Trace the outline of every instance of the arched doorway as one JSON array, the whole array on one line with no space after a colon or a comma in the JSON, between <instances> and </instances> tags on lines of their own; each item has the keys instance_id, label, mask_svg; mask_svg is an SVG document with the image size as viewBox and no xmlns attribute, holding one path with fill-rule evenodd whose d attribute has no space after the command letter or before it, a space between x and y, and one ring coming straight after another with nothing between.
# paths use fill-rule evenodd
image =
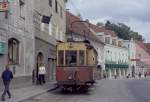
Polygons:
<instances>
[{"instance_id":1,"label":"arched doorway","mask_svg":"<svg viewBox=\"0 0 150 102\"><path fill-rule=\"evenodd\" d=\"M37 61L36 68L36 83L38 84L39 83L38 78L39 78L38 75L40 63L41 65L44 61L44 56L42 52L39 52L37 55L37 59L36 63Z\"/></svg>"},{"instance_id":2,"label":"arched doorway","mask_svg":"<svg viewBox=\"0 0 150 102\"><path fill-rule=\"evenodd\" d=\"M19 41L18 40L14 38L10 38L8 41L8 63L11 64L15 64L13 65L18 64L19 64Z\"/></svg>"}]
</instances>

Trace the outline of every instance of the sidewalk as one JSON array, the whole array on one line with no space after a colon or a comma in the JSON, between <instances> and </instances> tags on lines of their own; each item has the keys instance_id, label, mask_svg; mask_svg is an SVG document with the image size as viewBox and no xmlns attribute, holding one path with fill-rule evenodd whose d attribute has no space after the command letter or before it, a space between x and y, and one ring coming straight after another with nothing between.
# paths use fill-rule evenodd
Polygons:
<instances>
[{"instance_id":1,"label":"sidewalk","mask_svg":"<svg viewBox=\"0 0 150 102\"><path fill-rule=\"evenodd\" d=\"M49 90L54 88L55 86L55 82L50 82L42 86L38 85L34 85L21 88L15 89L11 89L12 97L11 99L6 98L6 101L4 101L5 102L18 102L29 98L46 92ZM0 95L2 95L2 91L0 91ZM0 99L0 102L3 102L3 101L1 101Z\"/></svg>"}]
</instances>

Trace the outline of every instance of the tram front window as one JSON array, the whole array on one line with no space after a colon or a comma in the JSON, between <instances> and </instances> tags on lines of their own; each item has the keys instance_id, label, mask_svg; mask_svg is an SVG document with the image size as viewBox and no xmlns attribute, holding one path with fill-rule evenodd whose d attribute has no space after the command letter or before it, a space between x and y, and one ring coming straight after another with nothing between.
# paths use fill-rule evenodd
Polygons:
<instances>
[{"instance_id":1,"label":"tram front window","mask_svg":"<svg viewBox=\"0 0 150 102\"><path fill-rule=\"evenodd\" d=\"M76 66L77 64L77 51L66 51L66 66Z\"/></svg>"},{"instance_id":2,"label":"tram front window","mask_svg":"<svg viewBox=\"0 0 150 102\"><path fill-rule=\"evenodd\" d=\"M64 51L59 51L58 54L58 65L61 66L63 65L64 59Z\"/></svg>"},{"instance_id":3,"label":"tram front window","mask_svg":"<svg viewBox=\"0 0 150 102\"><path fill-rule=\"evenodd\" d=\"M84 51L79 51L79 65L81 66L85 65L84 64L85 59L84 61L85 54Z\"/></svg>"}]
</instances>

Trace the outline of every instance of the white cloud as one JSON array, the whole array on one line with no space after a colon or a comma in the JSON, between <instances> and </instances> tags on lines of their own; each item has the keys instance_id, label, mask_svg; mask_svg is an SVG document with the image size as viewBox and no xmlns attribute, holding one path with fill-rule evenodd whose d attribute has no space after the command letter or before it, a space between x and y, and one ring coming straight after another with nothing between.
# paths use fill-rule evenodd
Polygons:
<instances>
[{"instance_id":1,"label":"white cloud","mask_svg":"<svg viewBox=\"0 0 150 102\"><path fill-rule=\"evenodd\" d=\"M138 32L143 35L146 40L146 41L150 41L150 27L149 29L150 25L150 22L145 22L139 21L135 19L130 19L130 21L128 22L123 22L127 24L131 27L131 29Z\"/></svg>"},{"instance_id":2,"label":"white cloud","mask_svg":"<svg viewBox=\"0 0 150 102\"><path fill-rule=\"evenodd\" d=\"M104 23L108 20L111 20L111 17L107 16L109 17L103 17L96 19L90 20L92 23L97 24L95 23L100 22Z\"/></svg>"},{"instance_id":3,"label":"white cloud","mask_svg":"<svg viewBox=\"0 0 150 102\"><path fill-rule=\"evenodd\" d=\"M98 21L105 22L106 20L110 20L116 22L121 22L125 23L130 26L135 31L137 31L144 35L147 41L150 41L150 34L149 36L150 31L149 26L150 28L150 0L70 0L67 6L69 9L70 7L70 11L76 14L80 12L83 17L83 18L88 19L95 23ZM72 2L74 3L71 3Z\"/></svg>"}]
</instances>

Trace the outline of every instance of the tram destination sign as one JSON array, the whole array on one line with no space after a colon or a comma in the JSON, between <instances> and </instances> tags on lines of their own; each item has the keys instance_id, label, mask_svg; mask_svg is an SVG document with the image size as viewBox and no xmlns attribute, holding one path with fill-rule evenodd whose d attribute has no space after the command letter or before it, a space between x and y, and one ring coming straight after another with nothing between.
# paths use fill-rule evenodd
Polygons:
<instances>
[{"instance_id":1,"label":"tram destination sign","mask_svg":"<svg viewBox=\"0 0 150 102\"><path fill-rule=\"evenodd\" d=\"M0 12L3 12L8 11L8 2L0 2Z\"/></svg>"}]
</instances>

